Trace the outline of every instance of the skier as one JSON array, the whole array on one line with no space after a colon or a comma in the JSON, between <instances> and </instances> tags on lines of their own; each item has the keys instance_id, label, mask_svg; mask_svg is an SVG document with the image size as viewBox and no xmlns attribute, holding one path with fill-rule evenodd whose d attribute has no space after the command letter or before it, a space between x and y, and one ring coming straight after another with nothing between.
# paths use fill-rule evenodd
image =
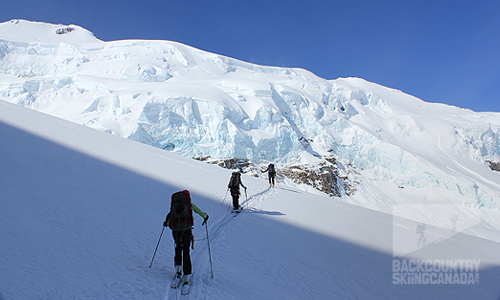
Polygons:
<instances>
[{"instance_id":1,"label":"skier","mask_svg":"<svg viewBox=\"0 0 500 300\"><path fill-rule=\"evenodd\" d=\"M170 226L175 244L175 252L174 259L176 274L172 287L177 287L181 280L183 273L184 275L184 284L189 285L192 275L192 266L190 256L190 246L193 241L192 227L194 224L192 211L193 211L200 215L204 220L202 225L205 225L209 217L208 215L202 211L191 201L190 193L187 189L173 194L172 193L171 207L170 211L167 215L163 224L165 228Z\"/></svg>"},{"instance_id":2,"label":"skier","mask_svg":"<svg viewBox=\"0 0 500 300\"><path fill-rule=\"evenodd\" d=\"M240 173L235 171L234 173L233 171L231 178L229 182L228 187L230 190L233 200L233 211L239 211L240 207L239 205L239 201L240 189L239 190L240 184L245 190L246 192L247 188L241 181L241 175Z\"/></svg>"},{"instance_id":3,"label":"skier","mask_svg":"<svg viewBox=\"0 0 500 300\"><path fill-rule=\"evenodd\" d=\"M276 172L275 167L273 163L271 163L267 166L269 167L263 172L266 173L266 172L268 173L269 181L270 186L274 186L275 184L275 178Z\"/></svg>"}]
</instances>

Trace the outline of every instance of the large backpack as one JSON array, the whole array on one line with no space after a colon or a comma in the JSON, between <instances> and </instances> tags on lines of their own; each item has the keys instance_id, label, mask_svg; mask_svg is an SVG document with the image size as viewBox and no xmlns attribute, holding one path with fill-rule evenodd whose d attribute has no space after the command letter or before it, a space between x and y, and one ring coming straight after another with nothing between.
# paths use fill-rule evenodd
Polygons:
<instances>
[{"instance_id":1,"label":"large backpack","mask_svg":"<svg viewBox=\"0 0 500 300\"><path fill-rule=\"evenodd\" d=\"M171 198L171 209L169 214L170 218L169 222L169 226L172 230L177 231L182 231L190 229L194 225L192 211L190 193L186 190L174 193Z\"/></svg>"},{"instance_id":2,"label":"large backpack","mask_svg":"<svg viewBox=\"0 0 500 300\"><path fill-rule=\"evenodd\" d=\"M240 179L240 173L238 172L233 172L229 183L228 186L228 188L233 189L239 189Z\"/></svg>"},{"instance_id":3,"label":"large backpack","mask_svg":"<svg viewBox=\"0 0 500 300\"><path fill-rule=\"evenodd\" d=\"M275 169L274 164L270 164L269 166L269 170L267 171L269 171L269 175L271 176L275 174L276 173Z\"/></svg>"}]
</instances>

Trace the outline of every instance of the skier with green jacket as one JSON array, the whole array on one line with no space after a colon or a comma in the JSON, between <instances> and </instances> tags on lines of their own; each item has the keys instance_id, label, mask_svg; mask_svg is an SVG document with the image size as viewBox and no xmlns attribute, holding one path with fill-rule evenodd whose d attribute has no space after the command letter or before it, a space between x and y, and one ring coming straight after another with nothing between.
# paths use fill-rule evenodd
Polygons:
<instances>
[{"instance_id":1,"label":"skier with green jacket","mask_svg":"<svg viewBox=\"0 0 500 300\"><path fill-rule=\"evenodd\" d=\"M192 227L194 226L193 216L192 212L194 211L204 219L202 225L205 225L209 217L206 213L200 210L191 200L190 193L187 189L183 191L177 192L172 195L171 208L163 224L165 227L169 227L172 231L173 238L175 243L175 253L174 258L176 274L176 280L173 281L178 285L181 280L183 274L184 276L184 284L188 285L190 283L192 271L192 267L190 255L190 246L193 241Z\"/></svg>"}]
</instances>

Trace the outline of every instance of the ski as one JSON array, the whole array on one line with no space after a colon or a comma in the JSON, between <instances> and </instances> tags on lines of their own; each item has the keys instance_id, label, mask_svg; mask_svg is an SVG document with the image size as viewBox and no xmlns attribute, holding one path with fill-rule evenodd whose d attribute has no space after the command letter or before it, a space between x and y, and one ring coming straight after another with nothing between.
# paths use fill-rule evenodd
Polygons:
<instances>
[{"instance_id":1,"label":"ski","mask_svg":"<svg viewBox=\"0 0 500 300\"><path fill-rule=\"evenodd\" d=\"M178 288L182 280L182 279L183 278L179 277L176 276L172 282L171 287L173 289L174 289Z\"/></svg>"},{"instance_id":2,"label":"ski","mask_svg":"<svg viewBox=\"0 0 500 300\"><path fill-rule=\"evenodd\" d=\"M233 213L233 217L235 217L244 209L240 207L241 208L232 211Z\"/></svg>"},{"instance_id":3,"label":"ski","mask_svg":"<svg viewBox=\"0 0 500 300\"><path fill-rule=\"evenodd\" d=\"M184 284L182 288L181 294L184 296L188 294L189 294L190 288L190 284Z\"/></svg>"}]
</instances>

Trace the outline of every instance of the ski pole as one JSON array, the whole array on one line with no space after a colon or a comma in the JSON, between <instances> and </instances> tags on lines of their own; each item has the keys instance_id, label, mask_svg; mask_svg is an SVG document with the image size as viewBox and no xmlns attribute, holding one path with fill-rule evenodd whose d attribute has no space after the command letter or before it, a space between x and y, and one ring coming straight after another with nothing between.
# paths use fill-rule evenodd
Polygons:
<instances>
[{"instance_id":1,"label":"ski pole","mask_svg":"<svg viewBox=\"0 0 500 300\"><path fill-rule=\"evenodd\" d=\"M161 232L160 237L156 246L156 248L154 252L154 254L151 261L149 268L151 268L153 263L153 261L155 257L158 247L164 231L165 227L166 226L164 226Z\"/></svg>"},{"instance_id":2,"label":"ski pole","mask_svg":"<svg viewBox=\"0 0 500 300\"><path fill-rule=\"evenodd\" d=\"M206 223L205 226L206 226L207 240L208 247L209 253L209 258L211 270L211 278L214 279L213 267L212 263L211 252L209 240L208 225L208 223Z\"/></svg>"},{"instance_id":3,"label":"ski pole","mask_svg":"<svg viewBox=\"0 0 500 300\"><path fill-rule=\"evenodd\" d=\"M224 196L222 204L224 204L226 198L229 191L229 187L226 191L225 196Z\"/></svg>"}]
</instances>

